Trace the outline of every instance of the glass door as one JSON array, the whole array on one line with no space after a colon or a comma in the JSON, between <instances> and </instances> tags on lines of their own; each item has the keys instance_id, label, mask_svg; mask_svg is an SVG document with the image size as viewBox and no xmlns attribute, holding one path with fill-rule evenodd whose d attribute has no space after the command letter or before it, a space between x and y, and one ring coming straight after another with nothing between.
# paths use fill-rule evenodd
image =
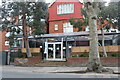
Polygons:
<instances>
[{"instance_id":1,"label":"glass door","mask_svg":"<svg viewBox=\"0 0 120 80\"><path fill-rule=\"evenodd\" d=\"M53 59L54 57L54 44L48 44L48 53L47 58L49 59Z\"/></svg>"},{"instance_id":2,"label":"glass door","mask_svg":"<svg viewBox=\"0 0 120 80\"><path fill-rule=\"evenodd\" d=\"M56 42L50 43L51 42L47 43L48 45L48 47L46 59L49 60L63 60L63 46L62 42Z\"/></svg>"},{"instance_id":3,"label":"glass door","mask_svg":"<svg viewBox=\"0 0 120 80\"><path fill-rule=\"evenodd\" d=\"M61 44L55 44L55 59L62 59L62 53Z\"/></svg>"}]
</instances>

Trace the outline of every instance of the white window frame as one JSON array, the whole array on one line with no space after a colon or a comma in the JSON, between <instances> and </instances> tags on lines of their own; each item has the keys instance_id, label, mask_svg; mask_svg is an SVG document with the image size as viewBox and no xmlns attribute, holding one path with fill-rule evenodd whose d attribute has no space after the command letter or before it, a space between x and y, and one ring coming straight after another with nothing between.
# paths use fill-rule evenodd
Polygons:
<instances>
[{"instance_id":1,"label":"white window frame","mask_svg":"<svg viewBox=\"0 0 120 80\"><path fill-rule=\"evenodd\" d=\"M73 25L70 24L70 22L66 22L68 23L63 23L63 29L64 33L73 32Z\"/></svg>"},{"instance_id":2,"label":"white window frame","mask_svg":"<svg viewBox=\"0 0 120 80\"><path fill-rule=\"evenodd\" d=\"M5 46L9 46L9 41L5 41Z\"/></svg>"},{"instance_id":3,"label":"white window frame","mask_svg":"<svg viewBox=\"0 0 120 80\"><path fill-rule=\"evenodd\" d=\"M74 4L72 3L68 4L65 4L57 5L57 13L58 15L63 14L73 14L74 12Z\"/></svg>"},{"instance_id":4,"label":"white window frame","mask_svg":"<svg viewBox=\"0 0 120 80\"><path fill-rule=\"evenodd\" d=\"M58 24L55 24L54 26L54 30L57 31L58 29Z\"/></svg>"}]
</instances>

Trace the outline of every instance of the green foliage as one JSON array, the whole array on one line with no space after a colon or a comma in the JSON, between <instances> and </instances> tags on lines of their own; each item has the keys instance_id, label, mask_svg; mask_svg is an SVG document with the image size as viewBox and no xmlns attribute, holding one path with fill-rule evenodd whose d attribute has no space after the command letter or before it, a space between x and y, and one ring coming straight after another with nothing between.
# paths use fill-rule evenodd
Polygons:
<instances>
[{"instance_id":1,"label":"green foliage","mask_svg":"<svg viewBox=\"0 0 120 80\"><path fill-rule=\"evenodd\" d=\"M70 57L89 57L89 54L85 53L83 53L79 55L73 55Z\"/></svg>"},{"instance_id":2,"label":"green foliage","mask_svg":"<svg viewBox=\"0 0 120 80\"><path fill-rule=\"evenodd\" d=\"M77 57L77 55L73 55L70 57Z\"/></svg>"},{"instance_id":3,"label":"green foliage","mask_svg":"<svg viewBox=\"0 0 120 80\"><path fill-rule=\"evenodd\" d=\"M88 17L86 12L82 7L81 12L83 17L84 16L87 20Z\"/></svg>"},{"instance_id":4,"label":"green foliage","mask_svg":"<svg viewBox=\"0 0 120 80\"><path fill-rule=\"evenodd\" d=\"M70 18L69 21L71 24L71 26L72 24L74 28L78 28L80 32L82 30L82 26L87 26L89 22L88 23L88 19L84 19L80 20L79 18L76 22L74 18ZM83 20L83 21L82 22L82 20Z\"/></svg>"},{"instance_id":5,"label":"green foliage","mask_svg":"<svg viewBox=\"0 0 120 80\"><path fill-rule=\"evenodd\" d=\"M108 19L108 24L113 24L113 27L116 28L116 26L118 26L120 28L120 26L117 25L119 24L119 22L114 22L113 20L118 20L119 19L119 14L118 13L119 13L119 10L118 10L119 8L118 2L110 2L109 6L105 6L104 3L101 3L100 7L101 6L101 11L98 16L101 17L105 20L105 19ZM110 27L109 25L106 25ZM114 19L112 20L112 19ZM108 28L107 29L108 29Z\"/></svg>"},{"instance_id":6,"label":"green foliage","mask_svg":"<svg viewBox=\"0 0 120 80\"><path fill-rule=\"evenodd\" d=\"M87 53L83 53L79 55L73 55L70 57L89 57L89 54ZM120 53L108 53L111 54L107 56L109 57L120 57ZM100 53L100 55L99 53L100 57L104 57L104 53Z\"/></svg>"},{"instance_id":7,"label":"green foliage","mask_svg":"<svg viewBox=\"0 0 120 80\"><path fill-rule=\"evenodd\" d=\"M114 19L117 18L118 15L118 3L117 2L111 2L109 6L106 7L106 6L103 6L103 8L101 9L101 13L99 14L100 16L102 16L103 18L106 19L106 18ZM101 15L100 14L101 14Z\"/></svg>"},{"instance_id":8,"label":"green foliage","mask_svg":"<svg viewBox=\"0 0 120 80\"><path fill-rule=\"evenodd\" d=\"M111 57L120 57L120 53L111 53Z\"/></svg>"},{"instance_id":9,"label":"green foliage","mask_svg":"<svg viewBox=\"0 0 120 80\"><path fill-rule=\"evenodd\" d=\"M88 18L84 19L83 18L84 22L83 25L87 26L89 23L89 22Z\"/></svg>"},{"instance_id":10,"label":"green foliage","mask_svg":"<svg viewBox=\"0 0 120 80\"><path fill-rule=\"evenodd\" d=\"M100 57L104 57L104 53L100 53L100 55L99 53Z\"/></svg>"},{"instance_id":11,"label":"green foliage","mask_svg":"<svg viewBox=\"0 0 120 80\"><path fill-rule=\"evenodd\" d=\"M86 53L83 53L78 56L80 57L88 57L90 56Z\"/></svg>"},{"instance_id":12,"label":"green foliage","mask_svg":"<svg viewBox=\"0 0 120 80\"><path fill-rule=\"evenodd\" d=\"M75 27L81 28L81 27L83 24L81 20L79 18L78 21L76 21L73 25L73 27L77 28Z\"/></svg>"},{"instance_id":13,"label":"green foliage","mask_svg":"<svg viewBox=\"0 0 120 80\"><path fill-rule=\"evenodd\" d=\"M41 19L45 19L47 15L47 4L43 2L37 2L36 4L35 2L34 9L32 7L32 13L33 17L31 22L29 18L29 23L27 24L35 29L35 31L34 29L33 34L38 35L46 33L45 32L45 25L46 27L45 22L42 22Z\"/></svg>"},{"instance_id":14,"label":"green foliage","mask_svg":"<svg viewBox=\"0 0 120 80\"><path fill-rule=\"evenodd\" d=\"M69 21L71 24L72 25L76 24L75 23L75 22L74 18L70 18Z\"/></svg>"},{"instance_id":15,"label":"green foliage","mask_svg":"<svg viewBox=\"0 0 120 80\"><path fill-rule=\"evenodd\" d=\"M14 43L14 40L16 35L14 34L16 33L18 34L22 31L19 27L18 29L14 28L17 26L14 26L15 21L15 17L17 16L21 19L18 21L22 20L23 13L24 14L26 14L26 25L30 26L30 28L31 26L33 30L33 34L38 35L45 33L45 29L44 26L45 28L45 23L41 21L41 19L45 19L47 15L47 4L43 1L41 2L12 2L8 4L9 8L12 8L9 10L5 10L4 8L2 17L6 20L3 22L2 29L3 30L9 30L11 33L10 37L8 38L10 43L9 43L11 47ZM11 22L7 20L7 17L10 17L11 16L13 21L10 23ZM11 15L7 15L10 14L7 12L11 12ZM21 18L19 17L20 15L21 17ZM11 26L8 25L10 24ZM22 25L21 23L20 25Z\"/></svg>"},{"instance_id":16,"label":"green foliage","mask_svg":"<svg viewBox=\"0 0 120 80\"><path fill-rule=\"evenodd\" d=\"M87 26L89 23L89 19L87 15L85 10L81 8L82 17L83 15L84 17L81 21L79 18L76 22L74 18L70 18L69 21L71 24L71 26L72 24L74 28L78 28L79 32L80 31L82 30L82 26Z\"/></svg>"},{"instance_id":17,"label":"green foliage","mask_svg":"<svg viewBox=\"0 0 120 80\"><path fill-rule=\"evenodd\" d=\"M18 51L18 58L26 58L26 54L24 54L20 51L22 50L20 48Z\"/></svg>"},{"instance_id":18,"label":"green foliage","mask_svg":"<svg viewBox=\"0 0 120 80\"><path fill-rule=\"evenodd\" d=\"M33 2L35 1L31 2L12 2L8 4L9 6L12 10L11 15L13 19L15 19L15 16L21 16L24 14L26 14L26 24L31 27L34 28L34 32L32 32L36 35L37 33L37 35L43 33L41 34L45 33L45 31L44 26L45 28L45 22L41 21L41 19L45 19L48 13L46 12L48 11L47 6L48 6L44 1L44 0L41 2L42 1L38 2ZM6 20L7 21L3 23L8 24L11 23ZM20 33L20 30L17 30L13 29L18 33ZM7 25L6 26L5 24L3 29L7 28ZM14 21L12 22L14 25ZM23 17L21 17L20 21L22 18ZM8 14L7 12L6 14Z\"/></svg>"}]
</instances>

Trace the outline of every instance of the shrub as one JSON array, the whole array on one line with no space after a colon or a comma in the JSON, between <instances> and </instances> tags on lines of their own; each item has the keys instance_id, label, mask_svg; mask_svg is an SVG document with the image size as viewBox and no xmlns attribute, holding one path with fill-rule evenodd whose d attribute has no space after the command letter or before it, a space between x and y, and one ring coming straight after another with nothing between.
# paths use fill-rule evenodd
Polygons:
<instances>
[{"instance_id":1,"label":"shrub","mask_svg":"<svg viewBox=\"0 0 120 80\"><path fill-rule=\"evenodd\" d=\"M78 57L76 55L72 55L71 57Z\"/></svg>"},{"instance_id":2,"label":"shrub","mask_svg":"<svg viewBox=\"0 0 120 80\"><path fill-rule=\"evenodd\" d=\"M111 53L111 57L120 57L120 53Z\"/></svg>"},{"instance_id":3,"label":"shrub","mask_svg":"<svg viewBox=\"0 0 120 80\"><path fill-rule=\"evenodd\" d=\"M80 57L89 57L89 55L85 53L84 53L80 55L78 56Z\"/></svg>"},{"instance_id":4,"label":"shrub","mask_svg":"<svg viewBox=\"0 0 120 80\"><path fill-rule=\"evenodd\" d=\"M104 54L102 53L100 53L100 57L104 57Z\"/></svg>"},{"instance_id":5,"label":"shrub","mask_svg":"<svg viewBox=\"0 0 120 80\"><path fill-rule=\"evenodd\" d=\"M20 48L18 51L18 58L26 58L26 54L24 54L20 51L22 50Z\"/></svg>"}]
</instances>

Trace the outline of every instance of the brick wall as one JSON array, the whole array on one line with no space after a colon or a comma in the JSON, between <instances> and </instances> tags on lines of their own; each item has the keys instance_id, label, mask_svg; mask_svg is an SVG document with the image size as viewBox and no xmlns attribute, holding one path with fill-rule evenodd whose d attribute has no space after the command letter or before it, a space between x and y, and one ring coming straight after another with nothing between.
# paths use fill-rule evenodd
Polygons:
<instances>
[{"instance_id":1,"label":"brick wall","mask_svg":"<svg viewBox=\"0 0 120 80\"><path fill-rule=\"evenodd\" d=\"M5 46L5 40L7 40L5 36L6 34L6 32L4 31L0 31L0 52L7 50L7 49L11 47L9 46Z\"/></svg>"},{"instance_id":2,"label":"brick wall","mask_svg":"<svg viewBox=\"0 0 120 80\"><path fill-rule=\"evenodd\" d=\"M82 57L71 57L67 58L67 64L70 66L86 66L88 61L88 58ZM120 58L117 58L109 57L107 58L101 58L101 62L103 66L110 66L108 67L113 66L119 66L119 63L118 63L120 59Z\"/></svg>"},{"instance_id":3,"label":"brick wall","mask_svg":"<svg viewBox=\"0 0 120 80\"><path fill-rule=\"evenodd\" d=\"M31 58L28 58L27 66L28 65L34 65L40 63L41 59L41 57L35 57Z\"/></svg>"},{"instance_id":4,"label":"brick wall","mask_svg":"<svg viewBox=\"0 0 120 80\"><path fill-rule=\"evenodd\" d=\"M69 20L60 20L58 21L50 21L49 24L49 34L52 33L63 33L63 23L69 22ZM58 24L58 30L55 30L54 27L55 24ZM74 28L73 31L76 32L79 30L76 28Z\"/></svg>"},{"instance_id":5,"label":"brick wall","mask_svg":"<svg viewBox=\"0 0 120 80\"><path fill-rule=\"evenodd\" d=\"M32 66L36 64L41 63L39 62L43 59L39 56L37 57L25 58L15 58L14 61L14 65L18 65L27 66Z\"/></svg>"},{"instance_id":6,"label":"brick wall","mask_svg":"<svg viewBox=\"0 0 120 80\"><path fill-rule=\"evenodd\" d=\"M64 20L60 19L62 20L58 20L50 21L49 24L49 34L52 33L63 33L63 23L69 22L69 20L65 19L67 20ZM59 27L57 31L54 30L54 25L57 24L58 24L58 28ZM74 32L78 32L78 28L74 28L73 32L74 30ZM82 26L82 31L84 31L86 27L87 26ZM105 19L104 22L106 24L101 25L103 26L108 23L107 19L106 21ZM99 31L101 26L98 26L98 29ZM110 23L110 27L113 27L112 23L111 25ZM76 22L78 19L75 19ZM82 19L81 18L81 20L82 20Z\"/></svg>"},{"instance_id":7,"label":"brick wall","mask_svg":"<svg viewBox=\"0 0 120 80\"><path fill-rule=\"evenodd\" d=\"M2 44L3 40L2 35L3 35L1 31L0 32L0 53L2 50Z\"/></svg>"}]
</instances>

